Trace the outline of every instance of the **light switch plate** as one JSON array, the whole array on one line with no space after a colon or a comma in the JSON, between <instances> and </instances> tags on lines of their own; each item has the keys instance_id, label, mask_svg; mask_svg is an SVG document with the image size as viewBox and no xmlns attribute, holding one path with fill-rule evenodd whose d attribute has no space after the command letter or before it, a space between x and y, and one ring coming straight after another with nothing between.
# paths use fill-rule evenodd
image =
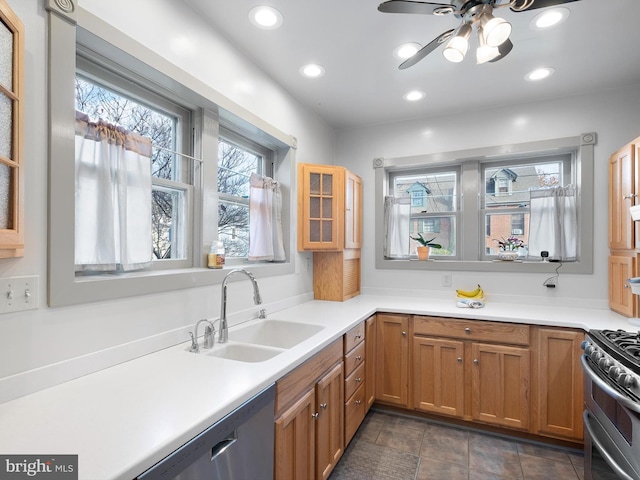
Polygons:
<instances>
[{"instance_id":1,"label":"light switch plate","mask_svg":"<svg viewBox=\"0 0 640 480\"><path fill-rule=\"evenodd\" d=\"M21 276L19 277L10 277L0 278L0 313L6 313L34 309L38 309L39 297L39 276Z\"/></svg>"}]
</instances>

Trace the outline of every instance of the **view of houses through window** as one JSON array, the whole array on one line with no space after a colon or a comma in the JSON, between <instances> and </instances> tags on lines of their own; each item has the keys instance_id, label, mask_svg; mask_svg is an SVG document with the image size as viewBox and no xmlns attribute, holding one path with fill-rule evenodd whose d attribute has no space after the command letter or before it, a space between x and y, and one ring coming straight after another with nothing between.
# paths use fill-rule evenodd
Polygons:
<instances>
[{"instance_id":1,"label":"view of houses through window","mask_svg":"<svg viewBox=\"0 0 640 480\"><path fill-rule=\"evenodd\" d=\"M479 240L479 255L496 256L499 250L497 242L514 236L526 245L518 251L522 257L528 254L527 246L529 235L530 189L566 185L571 177L571 155L555 157L479 164L481 182L476 191L465 193L478 197L478 210L474 212L461 212L461 177L459 168L426 168L405 173L392 173L390 177L393 196L410 198L411 211L410 218L410 237L422 233L423 237L441 245L443 248L431 248L431 255L435 257L458 257L457 245L460 241L458 229L466 215L480 214L484 233ZM411 255L415 255L417 242L409 238Z\"/></svg>"}]
</instances>

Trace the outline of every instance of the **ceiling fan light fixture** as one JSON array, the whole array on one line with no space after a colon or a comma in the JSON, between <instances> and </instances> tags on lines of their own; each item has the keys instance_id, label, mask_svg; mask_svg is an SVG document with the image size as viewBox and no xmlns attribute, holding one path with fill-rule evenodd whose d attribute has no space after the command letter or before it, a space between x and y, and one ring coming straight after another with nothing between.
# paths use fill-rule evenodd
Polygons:
<instances>
[{"instance_id":1,"label":"ceiling fan light fixture","mask_svg":"<svg viewBox=\"0 0 640 480\"><path fill-rule=\"evenodd\" d=\"M511 24L505 20L499 17L495 17L488 11L481 15L480 20L480 24L486 44L492 47L497 47L503 43L509 38L512 28Z\"/></svg>"},{"instance_id":2,"label":"ceiling fan light fixture","mask_svg":"<svg viewBox=\"0 0 640 480\"><path fill-rule=\"evenodd\" d=\"M449 41L446 47L443 51L443 55L449 62L458 63L464 59L469 47L469 38L472 30L471 26L465 23L461 25L456 33Z\"/></svg>"}]
</instances>

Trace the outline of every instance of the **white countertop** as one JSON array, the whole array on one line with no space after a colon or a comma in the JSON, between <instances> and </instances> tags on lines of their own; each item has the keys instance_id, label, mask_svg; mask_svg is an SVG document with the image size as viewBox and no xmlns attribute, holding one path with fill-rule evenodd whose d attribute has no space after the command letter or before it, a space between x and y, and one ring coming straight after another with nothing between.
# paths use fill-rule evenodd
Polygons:
<instances>
[{"instance_id":1,"label":"white countertop","mask_svg":"<svg viewBox=\"0 0 640 480\"><path fill-rule=\"evenodd\" d=\"M262 363L241 363L187 352L188 342L16 399L0 405L0 454L79 454L79 479L97 480L134 478L330 343L359 322L376 312L422 314L592 329L618 329L635 330L624 317L606 310L489 303L482 309L455 308L454 301L362 295L346 302L313 301L270 314L269 318L324 325L322 332Z\"/></svg>"}]
</instances>

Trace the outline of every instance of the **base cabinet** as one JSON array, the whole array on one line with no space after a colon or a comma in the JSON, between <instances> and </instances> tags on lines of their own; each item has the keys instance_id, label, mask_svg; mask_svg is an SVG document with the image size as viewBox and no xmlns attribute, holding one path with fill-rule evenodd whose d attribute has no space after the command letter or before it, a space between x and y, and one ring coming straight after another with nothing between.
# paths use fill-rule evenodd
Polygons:
<instances>
[{"instance_id":1,"label":"base cabinet","mask_svg":"<svg viewBox=\"0 0 640 480\"><path fill-rule=\"evenodd\" d=\"M409 356L409 316L396 314L377 314L376 365L376 401L394 405L408 407L408 378Z\"/></svg>"},{"instance_id":2,"label":"base cabinet","mask_svg":"<svg viewBox=\"0 0 640 480\"><path fill-rule=\"evenodd\" d=\"M342 338L329 346L276 383L275 457L274 478L282 480L292 480L327 479L344 452L344 373L342 357Z\"/></svg>"},{"instance_id":3,"label":"base cabinet","mask_svg":"<svg viewBox=\"0 0 640 480\"><path fill-rule=\"evenodd\" d=\"M578 360L582 353L580 346L586 335L582 330L537 327L536 332L538 348L538 357L535 369L537 390L536 419L535 425L536 433L555 437L582 440L583 436L583 371Z\"/></svg>"}]
</instances>

